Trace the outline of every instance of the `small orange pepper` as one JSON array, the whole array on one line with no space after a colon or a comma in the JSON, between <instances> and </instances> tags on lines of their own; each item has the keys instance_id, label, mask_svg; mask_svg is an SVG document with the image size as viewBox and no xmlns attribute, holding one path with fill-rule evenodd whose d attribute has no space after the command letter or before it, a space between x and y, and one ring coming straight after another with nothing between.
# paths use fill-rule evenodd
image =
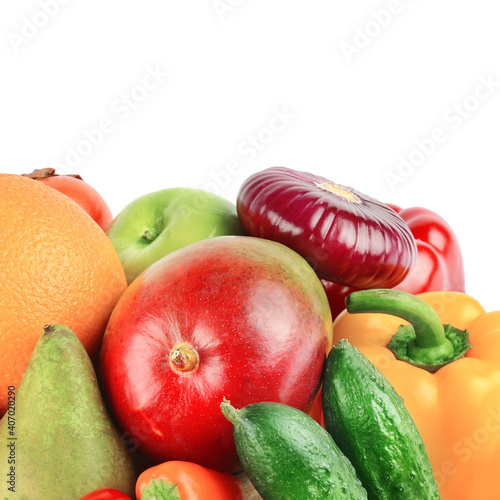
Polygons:
<instances>
[{"instance_id":1,"label":"small orange pepper","mask_svg":"<svg viewBox=\"0 0 500 500\"><path fill-rule=\"evenodd\" d=\"M241 481L234 475L213 470L191 462L174 460L165 462L150 468L141 473L136 482L136 500L154 498L167 498L173 500L243 500L243 491Z\"/></svg>"},{"instance_id":2,"label":"small orange pepper","mask_svg":"<svg viewBox=\"0 0 500 500\"><path fill-rule=\"evenodd\" d=\"M386 377L403 399L423 439L442 500L500 500L500 482L497 477L500 463L500 311L486 312L477 300L466 294L457 292L427 292L414 296L400 291L379 289L351 293L346 300L347 309L336 320L333 327L334 343L344 338L359 349ZM406 328L410 334L406 344L395 348L393 336ZM447 326L451 324L455 327L450 335ZM400 325L412 325L400 329Z\"/></svg>"}]
</instances>

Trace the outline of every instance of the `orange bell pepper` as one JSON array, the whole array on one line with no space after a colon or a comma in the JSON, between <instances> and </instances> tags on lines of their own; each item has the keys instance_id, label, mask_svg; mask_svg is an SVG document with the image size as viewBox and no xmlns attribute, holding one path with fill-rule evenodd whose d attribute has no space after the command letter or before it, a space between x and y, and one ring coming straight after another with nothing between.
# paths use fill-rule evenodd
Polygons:
<instances>
[{"instance_id":1,"label":"orange bell pepper","mask_svg":"<svg viewBox=\"0 0 500 500\"><path fill-rule=\"evenodd\" d=\"M497 475L500 462L500 311L486 313L477 300L463 293L455 292L427 292L415 296L397 290L366 290L352 293L346 300L347 309L334 322L334 343L344 338L359 349L386 377L403 399L422 436L442 500L500 500L500 482ZM396 355L388 346L401 325L413 325L405 328L407 340L401 341ZM461 330L448 331L448 323ZM458 352L452 352L458 344ZM413 364L416 358L418 367Z\"/></svg>"},{"instance_id":2,"label":"orange bell pepper","mask_svg":"<svg viewBox=\"0 0 500 500\"><path fill-rule=\"evenodd\" d=\"M241 482L237 477L230 474L216 471L191 462L172 460L152 467L142 472L136 481L136 494L137 500L158 498L176 500L243 500L243 491Z\"/></svg>"}]
</instances>

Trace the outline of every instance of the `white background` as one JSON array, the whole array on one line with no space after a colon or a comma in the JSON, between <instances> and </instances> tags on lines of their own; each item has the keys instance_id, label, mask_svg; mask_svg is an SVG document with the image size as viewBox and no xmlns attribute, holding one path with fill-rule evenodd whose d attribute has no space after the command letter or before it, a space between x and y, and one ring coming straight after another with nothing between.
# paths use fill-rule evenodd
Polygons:
<instances>
[{"instance_id":1,"label":"white background","mask_svg":"<svg viewBox=\"0 0 500 500\"><path fill-rule=\"evenodd\" d=\"M22 173L53 165L62 173L79 173L104 196L115 215L135 197L163 188L179 186L206 188L234 202L241 182L252 173L276 165L316 173L376 198L403 206L426 206L446 218L460 238L465 262L467 290L489 310L500 309L499 279L498 181L500 116L500 35L497 2L490 0L458 1L406 0L349 1L239 0L144 1L108 0L26 0L0 3L0 169L5 172ZM402 158L412 159L414 167L401 170ZM418 141L427 153L418 152Z\"/></svg>"}]
</instances>

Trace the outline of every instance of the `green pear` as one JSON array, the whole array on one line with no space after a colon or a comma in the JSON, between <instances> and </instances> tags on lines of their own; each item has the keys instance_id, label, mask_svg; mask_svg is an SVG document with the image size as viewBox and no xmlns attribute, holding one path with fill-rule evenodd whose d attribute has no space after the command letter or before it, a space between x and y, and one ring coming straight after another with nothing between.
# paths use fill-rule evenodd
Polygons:
<instances>
[{"instance_id":1,"label":"green pear","mask_svg":"<svg viewBox=\"0 0 500 500\"><path fill-rule=\"evenodd\" d=\"M39 499L76 500L87 493L100 488L115 488L133 497L136 477L131 456L106 410L101 396L93 366L81 342L71 330L63 325L46 326L36 345L17 390L11 386L8 411L0 421L0 498L27 500Z\"/></svg>"}]
</instances>

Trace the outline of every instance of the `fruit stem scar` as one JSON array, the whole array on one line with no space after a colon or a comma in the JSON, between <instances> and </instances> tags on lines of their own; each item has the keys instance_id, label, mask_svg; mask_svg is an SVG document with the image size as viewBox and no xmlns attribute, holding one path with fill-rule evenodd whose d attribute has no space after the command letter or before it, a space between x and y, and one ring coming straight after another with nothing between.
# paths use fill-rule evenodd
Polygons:
<instances>
[{"instance_id":1,"label":"fruit stem scar","mask_svg":"<svg viewBox=\"0 0 500 500\"><path fill-rule=\"evenodd\" d=\"M199 363L199 354L193 345L188 342L183 341L174 345L170 351L169 359L171 368L180 374L189 374L197 370Z\"/></svg>"},{"instance_id":2,"label":"fruit stem scar","mask_svg":"<svg viewBox=\"0 0 500 500\"><path fill-rule=\"evenodd\" d=\"M154 241L157 238L158 234L157 232L150 229L146 229L142 235L141 238L141 240L143 240L149 243L150 242Z\"/></svg>"}]
</instances>

